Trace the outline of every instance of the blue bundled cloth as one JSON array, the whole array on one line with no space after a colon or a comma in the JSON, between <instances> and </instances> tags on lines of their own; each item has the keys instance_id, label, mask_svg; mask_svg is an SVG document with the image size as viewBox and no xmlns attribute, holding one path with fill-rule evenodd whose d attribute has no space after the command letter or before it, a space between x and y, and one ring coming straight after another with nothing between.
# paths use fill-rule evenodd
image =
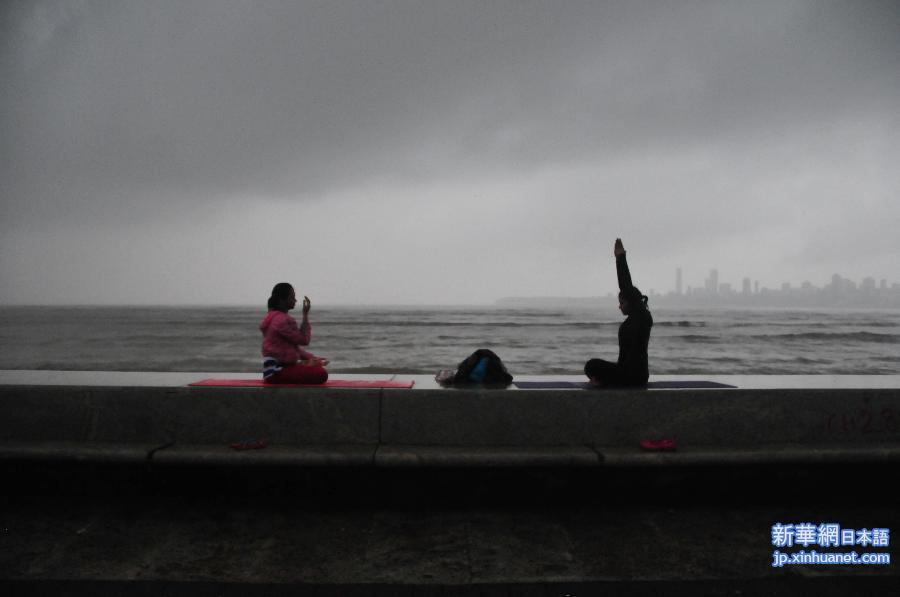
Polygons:
<instances>
[{"instance_id":1,"label":"blue bundled cloth","mask_svg":"<svg viewBox=\"0 0 900 597\"><path fill-rule=\"evenodd\" d=\"M482 357L479 361L477 365L473 368L468 377L468 379L476 383L483 383L486 374L488 363L488 357Z\"/></svg>"}]
</instances>

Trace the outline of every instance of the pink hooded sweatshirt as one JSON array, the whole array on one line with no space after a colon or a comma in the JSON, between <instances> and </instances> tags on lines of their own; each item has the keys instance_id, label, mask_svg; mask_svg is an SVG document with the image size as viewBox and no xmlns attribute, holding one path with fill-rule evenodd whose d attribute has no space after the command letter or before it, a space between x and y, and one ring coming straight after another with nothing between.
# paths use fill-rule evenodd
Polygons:
<instances>
[{"instance_id":1,"label":"pink hooded sweatshirt","mask_svg":"<svg viewBox=\"0 0 900 597\"><path fill-rule=\"evenodd\" d=\"M293 365L299 360L304 360L314 358L313 354L301 349L298 345L308 345L311 340L311 327L305 314L299 327L294 319L285 313L277 310L270 310L259 327L263 334L262 353L263 357L271 357L277 359L281 365Z\"/></svg>"}]
</instances>

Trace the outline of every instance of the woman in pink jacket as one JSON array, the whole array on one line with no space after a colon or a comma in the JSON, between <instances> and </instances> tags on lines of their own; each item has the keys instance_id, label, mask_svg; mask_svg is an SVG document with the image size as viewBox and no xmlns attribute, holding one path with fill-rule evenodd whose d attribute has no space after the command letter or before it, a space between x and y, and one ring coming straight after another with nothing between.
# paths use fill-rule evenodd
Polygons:
<instances>
[{"instance_id":1,"label":"woman in pink jacket","mask_svg":"<svg viewBox=\"0 0 900 597\"><path fill-rule=\"evenodd\" d=\"M309 297L304 297L301 322L299 326L287 313L296 306L296 296L293 287L287 283L279 283L273 288L271 296L268 300L268 314L259 326L263 334L262 353L264 358L263 373L264 382L278 384L321 384L327 380L328 374L325 367L328 363L327 359L319 358L299 347L308 345L311 339L311 327L307 318L311 307Z\"/></svg>"}]
</instances>

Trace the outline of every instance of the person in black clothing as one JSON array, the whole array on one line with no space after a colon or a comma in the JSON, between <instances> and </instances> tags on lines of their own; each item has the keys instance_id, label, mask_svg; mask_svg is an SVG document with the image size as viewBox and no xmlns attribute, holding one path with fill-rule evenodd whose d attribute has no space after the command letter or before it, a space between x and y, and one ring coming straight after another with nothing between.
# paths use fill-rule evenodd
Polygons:
<instances>
[{"instance_id":1,"label":"person in black clothing","mask_svg":"<svg viewBox=\"0 0 900 597\"><path fill-rule=\"evenodd\" d=\"M648 354L648 346L651 328L653 324L652 316L647 307L647 298L633 285L626 260L626 254L621 239L616 239L614 249L619 289L619 308L626 318L618 330L619 355L616 363L598 359L590 359L585 365L584 370L591 383L600 386L645 386L649 377Z\"/></svg>"}]
</instances>

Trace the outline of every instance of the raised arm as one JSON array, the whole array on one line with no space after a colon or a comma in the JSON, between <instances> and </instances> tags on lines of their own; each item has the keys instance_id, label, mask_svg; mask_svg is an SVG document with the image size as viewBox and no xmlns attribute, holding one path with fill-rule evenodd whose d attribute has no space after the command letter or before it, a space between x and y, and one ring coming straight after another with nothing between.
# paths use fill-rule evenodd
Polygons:
<instances>
[{"instance_id":1,"label":"raised arm","mask_svg":"<svg viewBox=\"0 0 900 597\"><path fill-rule=\"evenodd\" d=\"M616 261L616 266L618 282L620 291L624 291L633 287L633 285L626 259L626 253L621 240L617 238L614 245L614 253Z\"/></svg>"}]
</instances>

